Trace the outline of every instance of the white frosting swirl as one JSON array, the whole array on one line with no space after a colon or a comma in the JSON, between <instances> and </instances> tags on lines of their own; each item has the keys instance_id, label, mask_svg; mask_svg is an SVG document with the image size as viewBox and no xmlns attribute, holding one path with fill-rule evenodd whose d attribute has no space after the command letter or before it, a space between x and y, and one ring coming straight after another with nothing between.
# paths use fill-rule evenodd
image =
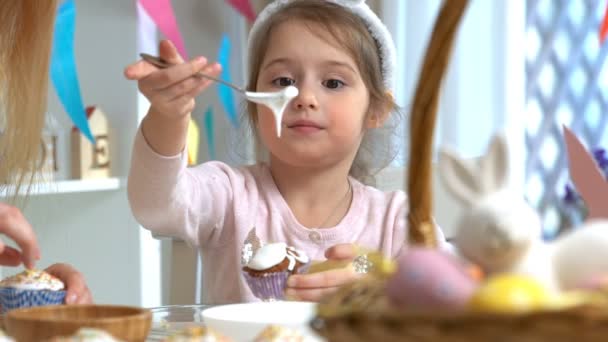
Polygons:
<instances>
[{"instance_id":1,"label":"white frosting swirl","mask_svg":"<svg viewBox=\"0 0 608 342\"><path fill-rule=\"evenodd\" d=\"M11 276L0 281L0 287L7 287L25 290L49 290L56 291L64 289L64 282L44 271L36 270L26 270L18 274Z\"/></svg>"},{"instance_id":2,"label":"white frosting swirl","mask_svg":"<svg viewBox=\"0 0 608 342\"><path fill-rule=\"evenodd\" d=\"M260 271L268 269L281 263L287 257L289 261L288 271L293 271L297 263L295 262L306 263L310 260L308 258L304 253L286 245L286 243L280 242L278 243L273 243L267 244L258 249L253 257L246 266L251 269Z\"/></svg>"}]
</instances>

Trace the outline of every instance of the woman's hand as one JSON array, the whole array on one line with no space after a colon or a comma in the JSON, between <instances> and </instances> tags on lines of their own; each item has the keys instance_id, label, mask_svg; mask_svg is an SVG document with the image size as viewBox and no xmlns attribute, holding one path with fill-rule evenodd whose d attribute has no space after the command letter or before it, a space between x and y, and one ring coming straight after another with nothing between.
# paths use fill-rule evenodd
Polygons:
<instances>
[{"instance_id":1,"label":"woman's hand","mask_svg":"<svg viewBox=\"0 0 608 342\"><path fill-rule=\"evenodd\" d=\"M46 272L58 278L65 283L66 291L65 304L90 304L93 302L91 293L86 283L83 275L73 267L67 264L61 263L56 263L45 269Z\"/></svg>"},{"instance_id":2,"label":"woman's hand","mask_svg":"<svg viewBox=\"0 0 608 342\"><path fill-rule=\"evenodd\" d=\"M17 266L23 263L26 268L30 269L35 267L35 262L40 259L40 251L34 231L21 212L18 208L0 202L0 234L4 234L15 242L19 249L8 246L0 240L0 265L11 266Z\"/></svg>"},{"instance_id":3,"label":"woman's hand","mask_svg":"<svg viewBox=\"0 0 608 342\"><path fill-rule=\"evenodd\" d=\"M293 300L310 301L318 301L324 296L335 291L342 286L358 279L362 275L355 272L352 267L341 267L343 268L333 269L316 273L291 275L288 281L286 292L286 297ZM357 256L358 248L355 244L340 244L329 248L325 251L325 256L328 260L337 261L351 261Z\"/></svg>"}]
</instances>

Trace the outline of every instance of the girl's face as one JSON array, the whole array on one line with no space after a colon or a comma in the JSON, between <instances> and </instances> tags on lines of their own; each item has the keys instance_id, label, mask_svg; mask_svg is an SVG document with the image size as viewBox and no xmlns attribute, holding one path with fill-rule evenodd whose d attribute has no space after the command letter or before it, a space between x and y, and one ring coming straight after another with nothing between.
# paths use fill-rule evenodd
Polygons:
<instances>
[{"instance_id":1,"label":"girl's face","mask_svg":"<svg viewBox=\"0 0 608 342\"><path fill-rule=\"evenodd\" d=\"M283 116L281 138L276 137L273 113L267 108L258 104L257 109L258 130L263 143L270 152L271 157L293 166L308 167L312 166L321 167L341 163L352 163L362 139L369 105L369 93L362 79L356 64L350 55L339 48L329 33L323 39L311 32L305 23L296 20L283 23L274 28L269 38L268 48L262 62L257 83L257 91L277 91L292 84L299 89L299 95L288 105Z\"/></svg>"}]
</instances>

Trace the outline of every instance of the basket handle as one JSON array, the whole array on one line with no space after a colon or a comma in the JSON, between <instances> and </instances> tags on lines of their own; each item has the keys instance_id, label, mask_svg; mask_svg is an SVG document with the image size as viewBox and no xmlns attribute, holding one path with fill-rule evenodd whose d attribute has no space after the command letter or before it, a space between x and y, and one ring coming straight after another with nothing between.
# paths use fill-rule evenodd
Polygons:
<instances>
[{"instance_id":1,"label":"basket handle","mask_svg":"<svg viewBox=\"0 0 608 342\"><path fill-rule=\"evenodd\" d=\"M437 246L432 210L432 148L439 96L442 80L448 64L457 29L469 0L444 0L439 14L435 22L431 38L426 51L422 69L418 81L410 116L410 141L409 166L406 180L409 203L409 212L407 217L408 227L408 240L410 244L433 248Z\"/></svg>"}]
</instances>

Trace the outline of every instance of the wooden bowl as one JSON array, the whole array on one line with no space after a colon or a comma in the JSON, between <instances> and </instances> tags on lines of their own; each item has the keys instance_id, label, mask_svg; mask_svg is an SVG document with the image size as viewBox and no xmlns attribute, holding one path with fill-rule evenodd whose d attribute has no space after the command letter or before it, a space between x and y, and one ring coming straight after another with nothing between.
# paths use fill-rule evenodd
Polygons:
<instances>
[{"instance_id":1,"label":"wooden bowl","mask_svg":"<svg viewBox=\"0 0 608 342\"><path fill-rule=\"evenodd\" d=\"M149 310L135 307L103 305L57 305L18 309L10 311L6 314L4 322L7 334L21 342L37 342L54 337L71 335L83 327L96 328L106 331L118 339L125 341L139 341L144 342L149 332L151 325L151 314Z\"/></svg>"}]
</instances>

